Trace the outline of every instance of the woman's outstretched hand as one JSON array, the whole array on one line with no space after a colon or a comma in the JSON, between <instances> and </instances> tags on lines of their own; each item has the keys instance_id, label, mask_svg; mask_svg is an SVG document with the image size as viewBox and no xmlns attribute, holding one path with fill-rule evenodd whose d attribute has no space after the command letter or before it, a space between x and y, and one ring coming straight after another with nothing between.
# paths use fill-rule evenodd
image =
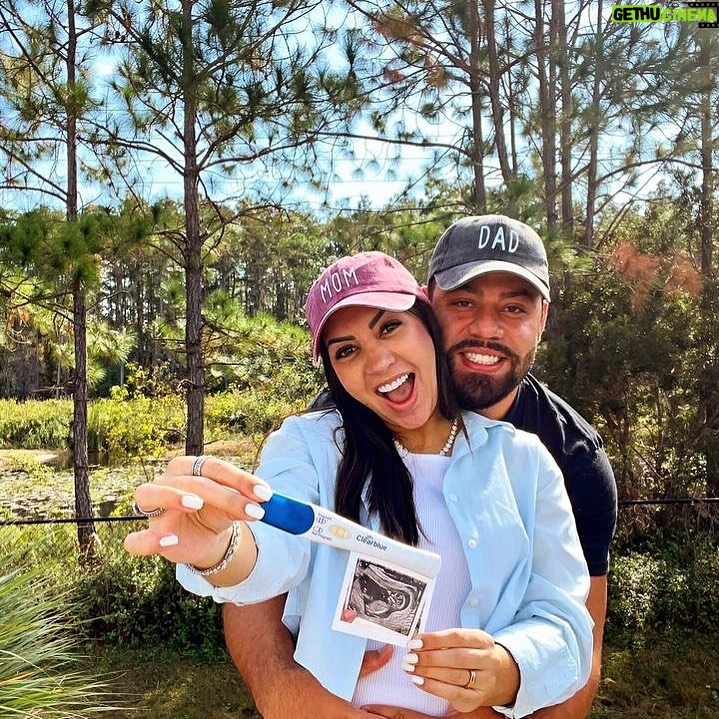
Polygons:
<instances>
[{"instance_id":1,"label":"woman's outstretched hand","mask_svg":"<svg viewBox=\"0 0 719 719\"><path fill-rule=\"evenodd\" d=\"M125 549L131 554L145 556L158 554L172 562L190 564L201 569L214 566L226 556L232 536L233 522L240 520L243 524L235 529L241 533L238 539L243 551L237 554L240 560L233 574L250 572L256 557L256 547L244 522L260 519L264 513L261 504L273 495L268 485L258 478L226 462L213 457L180 456L171 460L164 474L152 482L139 485L135 491L135 503L137 511L148 517L149 528L128 535L124 542Z\"/></svg>"}]
</instances>

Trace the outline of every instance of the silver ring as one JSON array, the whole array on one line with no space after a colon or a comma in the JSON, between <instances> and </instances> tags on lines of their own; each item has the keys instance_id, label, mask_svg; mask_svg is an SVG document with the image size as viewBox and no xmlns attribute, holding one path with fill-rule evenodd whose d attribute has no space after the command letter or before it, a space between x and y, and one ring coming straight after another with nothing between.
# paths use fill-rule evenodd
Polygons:
<instances>
[{"instance_id":1,"label":"silver ring","mask_svg":"<svg viewBox=\"0 0 719 719\"><path fill-rule=\"evenodd\" d=\"M204 463L209 457L206 455L201 455L196 458L193 463L192 468L192 475L197 477L201 476L201 470Z\"/></svg>"},{"instance_id":2,"label":"silver ring","mask_svg":"<svg viewBox=\"0 0 719 719\"><path fill-rule=\"evenodd\" d=\"M463 687L464 688L475 689L474 684L476 680L476 670L474 669L469 669L470 675L470 676L467 682Z\"/></svg>"},{"instance_id":3,"label":"silver ring","mask_svg":"<svg viewBox=\"0 0 719 719\"><path fill-rule=\"evenodd\" d=\"M136 501L133 504L133 509L135 513L149 519L153 518L157 518L165 514L167 510L164 508L158 508L151 510L145 510L138 505Z\"/></svg>"}]
</instances>

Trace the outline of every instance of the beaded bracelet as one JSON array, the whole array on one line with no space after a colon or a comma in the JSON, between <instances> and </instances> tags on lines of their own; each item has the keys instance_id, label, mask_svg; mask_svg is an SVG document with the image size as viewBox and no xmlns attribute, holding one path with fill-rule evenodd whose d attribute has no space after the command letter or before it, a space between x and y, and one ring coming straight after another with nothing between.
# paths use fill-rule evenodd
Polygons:
<instances>
[{"instance_id":1,"label":"beaded bracelet","mask_svg":"<svg viewBox=\"0 0 719 719\"><path fill-rule=\"evenodd\" d=\"M194 565L189 563L185 565L189 571L195 574L203 576L213 575L222 571L230 564L240 543L241 533L241 521L235 521L232 525L232 531L230 541L227 549L223 557L219 562L212 566L204 569L199 568Z\"/></svg>"}]
</instances>

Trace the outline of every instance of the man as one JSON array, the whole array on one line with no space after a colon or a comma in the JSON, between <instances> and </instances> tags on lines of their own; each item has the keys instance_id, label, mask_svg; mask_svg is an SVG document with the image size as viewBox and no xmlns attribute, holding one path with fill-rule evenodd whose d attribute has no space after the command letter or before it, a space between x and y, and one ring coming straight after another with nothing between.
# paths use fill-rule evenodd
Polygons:
<instances>
[{"instance_id":1,"label":"man","mask_svg":"<svg viewBox=\"0 0 719 719\"><path fill-rule=\"evenodd\" d=\"M562 470L591 577L587 606L595 622L592 670L587 686L564 703L533 713L534 719L584 719L589 712L599 682L607 596L608 553L616 522L616 484L599 435L578 413L529 374L547 319L550 298L547 256L541 239L531 227L502 215L466 217L452 224L440 238L430 261L428 290L444 336L444 346L462 405L493 419L502 419L539 436ZM283 597L264 604L245 607L225 606L225 633L229 651L265 719L365 719L376 715L393 719L426 719L425 715L395 707L366 707L360 710L329 694L310 674L292 660L293 641L280 621ZM372 671L388 660L391 648L367 655L362 672ZM461 716L473 719L488 719L501 716L488 707Z\"/></svg>"}]
</instances>

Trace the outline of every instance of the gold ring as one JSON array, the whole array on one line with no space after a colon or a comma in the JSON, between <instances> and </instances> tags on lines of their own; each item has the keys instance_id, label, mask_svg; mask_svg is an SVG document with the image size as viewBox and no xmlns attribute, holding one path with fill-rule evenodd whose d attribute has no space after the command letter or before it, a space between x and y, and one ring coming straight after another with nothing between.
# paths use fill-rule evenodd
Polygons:
<instances>
[{"instance_id":1,"label":"gold ring","mask_svg":"<svg viewBox=\"0 0 719 719\"><path fill-rule=\"evenodd\" d=\"M476 669L469 669L470 675L467 683L463 685L463 688L475 689L474 684L476 680Z\"/></svg>"}]
</instances>

